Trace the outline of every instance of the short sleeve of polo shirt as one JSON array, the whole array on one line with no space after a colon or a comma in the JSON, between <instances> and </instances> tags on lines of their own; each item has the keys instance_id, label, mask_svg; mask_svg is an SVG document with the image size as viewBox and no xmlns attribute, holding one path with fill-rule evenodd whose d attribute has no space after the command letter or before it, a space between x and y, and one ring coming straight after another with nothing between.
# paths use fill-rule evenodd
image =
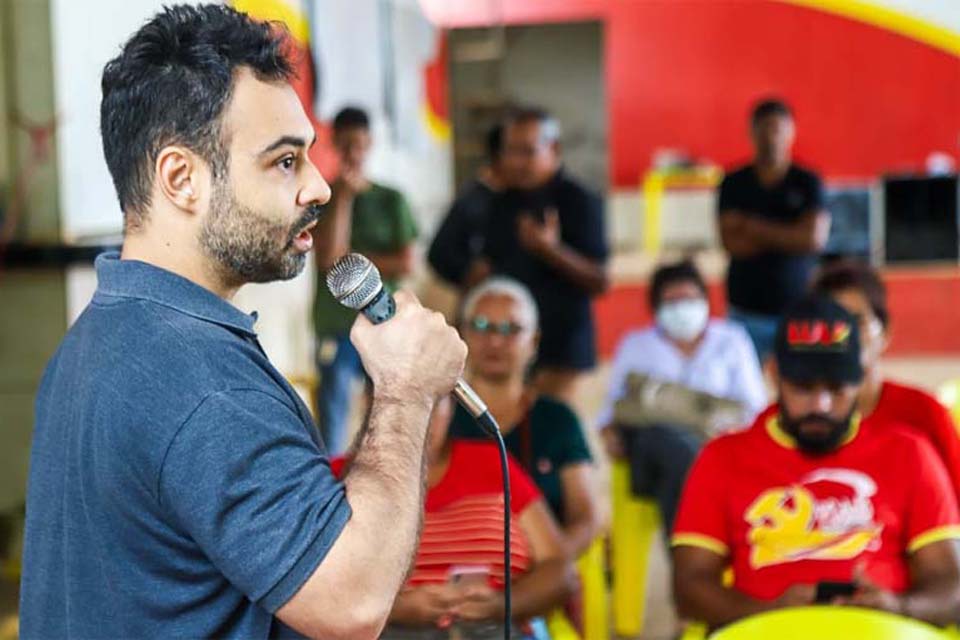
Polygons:
<instances>
[{"instance_id":1,"label":"short sleeve of polo shirt","mask_svg":"<svg viewBox=\"0 0 960 640\"><path fill-rule=\"evenodd\" d=\"M718 441L714 441L706 446L696 460L687 478L682 495L671 541L671 546L692 546L706 549L725 557L729 554L730 543L725 511L726 478L731 471L725 462L717 445Z\"/></svg>"},{"instance_id":2,"label":"short sleeve of polo shirt","mask_svg":"<svg viewBox=\"0 0 960 640\"><path fill-rule=\"evenodd\" d=\"M907 520L905 524L906 546L908 553L912 553L927 545L944 540L960 539L960 514L949 476L936 452L927 441L917 439L915 450L918 458L910 466L913 483Z\"/></svg>"},{"instance_id":3,"label":"short sleeve of polo shirt","mask_svg":"<svg viewBox=\"0 0 960 640\"><path fill-rule=\"evenodd\" d=\"M335 479L327 460L297 414L284 402L256 389L219 392L207 397L178 431L168 449L157 481L160 504L170 515L172 522L195 542L218 570L251 600L272 613L286 603L314 572L339 536L351 513L342 484Z\"/></svg>"}]
</instances>

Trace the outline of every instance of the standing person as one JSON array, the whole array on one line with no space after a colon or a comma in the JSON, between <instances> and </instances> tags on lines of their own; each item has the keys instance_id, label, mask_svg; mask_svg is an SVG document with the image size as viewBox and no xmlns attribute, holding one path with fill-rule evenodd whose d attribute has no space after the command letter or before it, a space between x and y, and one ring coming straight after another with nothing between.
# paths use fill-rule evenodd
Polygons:
<instances>
[{"instance_id":1,"label":"standing person","mask_svg":"<svg viewBox=\"0 0 960 640\"><path fill-rule=\"evenodd\" d=\"M535 381L541 392L572 403L580 376L596 365L595 330L590 298L604 291L609 282L606 266L608 252L602 199L566 172L561 163L560 128L556 119L541 108L521 108L511 113L504 126L503 173L510 187L495 199L484 239L484 257L494 274L509 276L525 284L536 299L542 320Z\"/></svg>"},{"instance_id":2,"label":"standing person","mask_svg":"<svg viewBox=\"0 0 960 640\"><path fill-rule=\"evenodd\" d=\"M761 102L752 110L750 129L755 155L752 163L727 175L720 186L718 224L722 244L730 256L727 284L730 317L743 323L754 344L762 363L771 353L779 316L786 307L803 296L829 234L830 213L826 210L822 182L816 174L795 164L791 158L796 126L788 104L772 98Z\"/></svg>"},{"instance_id":3,"label":"standing person","mask_svg":"<svg viewBox=\"0 0 960 640\"><path fill-rule=\"evenodd\" d=\"M689 260L661 266L653 273L649 293L649 303L656 321L654 326L630 332L622 340L613 359L607 398L597 420L608 455L629 460L634 492L656 497L667 535L671 529L685 478L702 443L687 424L654 424L637 429L621 429L614 421L614 404L624 396L629 373L646 374L658 382L682 385L690 390L737 402L742 410L739 423L724 426L735 427L748 425L767 404L767 394L757 358L748 336L738 323L710 318L706 284L696 268Z\"/></svg>"},{"instance_id":4,"label":"standing person","mask_svg":"<svg viewBox=\"0 0 960 640\"><path fill-rule=\"evenodd\" d=\"M332 198L314 231L317 269L322 275L342 256L350 252L364 253L377 267L388 290L395 290L400 280L412 272L414 263L414 242L418 234L417 226L406 199L399 191L372 181L366 174L365 168L372 141L368 114L357 107L345 107L333 120L333 142L340 161L340 175L332 186ZM318 421L327 449L337 455L345 450L353 383L364 375L361 361L350 340L349 333L355 312L337 303L327 289L323 276L317 278L313 310L313 322L317 340L317 360L320 377L317 398Z\"/></svg>"},{"instance_id":5,"label":"standing person","mask_svg":"<svg viewBox=\"0 0 960 640\"><path fill-rule=\"evenodd\" d=\"M243 284L293 278L303 269L319 210L331 191L306 154L316 135L289 80L292 74L283 33L222 4L168 6L140 28L103 70L101 125L104 151L125 219L122 253L97 258L98 290L49 363L38 392L29 476L20 613L22 638L275 637L281 622L307 637L330 639L371 639L379 636L414 556L423 501L423 453L429 415L436 400L450 391L462 368L466 349L440 315L424 310L408 292L397 294L397 316L377 328L360 316L350 333L373 384L371 413L350 474L338 483L306 407L261 350L254 328L256 320L229 302Z\"/></svg>"},{"instance_id":6,"label":"standing person","mask_svg":"<svg viewBox=\"0 0 960 640\"><path fill-rule=\"evenodd\" d=\"M885 286L877 272L867 264L847 262L832 265L821 272L813 282L813 290L831 297L857 318L860 330L864 371L864 381L858 402L859 409L866 423L876 422L880 424L899 423L909 426L927 438L943 461L957 495L960 499L960 434L948 410L934 397L921 389L886 379L880 369L880 359L889 342L890 317Z\"/></svg>"},{"instance_id":7,"label":"standing person","mask_svg":"<svg viewBox=\"0 0 960 640\"><path fill-rule=\"evenodd\" d=\"M502 164L502 147L503 127L499 123L489 131L486 138L486 148L487 162L478 172L477 176L464 187L451 206L431 243L428 255L428 262L437 274L448 283L464 290L476 285L490 274L490 265L483 255L487 227L495 197L506 186Z\"/></svg>"}]
</instances>

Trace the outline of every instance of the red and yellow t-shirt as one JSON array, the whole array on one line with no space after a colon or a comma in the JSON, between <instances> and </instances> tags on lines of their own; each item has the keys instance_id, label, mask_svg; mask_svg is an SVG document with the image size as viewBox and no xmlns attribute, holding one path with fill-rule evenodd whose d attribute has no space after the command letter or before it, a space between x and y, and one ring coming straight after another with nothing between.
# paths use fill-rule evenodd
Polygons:
<instances>
[{"instance_id":1,"label":"red and yellow t-shirt","mask_svg":"<svg viewBox=\"0 0 960 640\"><path fill-rule=\"evenodd\" d=\"M423 529L413 572L406 586L447 582L451 568L474 568L487 570L491 586L501 589L504 581L503 533L504 529L502 480L498 448L491 442L453 440L451 455L447 471L438 483L427 491ZM523 574L530 569L532 561L529 543L518 523L518 516L531 504L542 497L539 491L524 470L512 457L508 456L511 497L511 575ZM339 476L343 474L344 462L342 458L331 461L334 473Z\"/></svg>"},{"instance_id":2,"label":"red and yellow t-shirt","mask_svg":"<svg viewBox=\"0 0 960 640\"><path fill-rule=\"evenodd\" d=\"M900 593L909 587L907 555L930 543L960 537L960 516L950 481L938 455L924 439L905 428L879 424L876 418L855 428L842 446L825 456L810 456L800 452L779 425L775 413L765 412L750 429L717 438L707 445L692 468L686 484L674 530L673 545L700 546L729 558L734 573L734 586L743 593L762 600L775 599L793 584L851 580L855 565L864 563L867 574L879 585Z\"/></svg>"},{"instance_id":3,"label":"red and yellow t-shirt","mask_svg":"<svg viewBox=\"0 0 960 640\"><path fill-rule=\"evenodd\" d=\"M881 424L897 423L911 427L926 437L940 456L950 477L956 495L960 500L960 433L949 412L938 400L923 390L888 381L884 381L879 401L873 412L866 418L866 422Z\"/></svg>"}]
</instances>

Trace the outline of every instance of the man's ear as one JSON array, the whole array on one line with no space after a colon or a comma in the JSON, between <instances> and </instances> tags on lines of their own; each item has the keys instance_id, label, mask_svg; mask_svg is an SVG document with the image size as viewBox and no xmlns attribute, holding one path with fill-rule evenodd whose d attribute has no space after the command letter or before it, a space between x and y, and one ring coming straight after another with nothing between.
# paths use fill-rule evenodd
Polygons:
<instances>
[{"instance_id":1,"label":"man's ear","mask_svg":"<svg viewBox=\"0 0 960 640\"><path fill-rule=\"evenodd\" d=\"M180 210L190 213L195 213L201 195L203 168L205 164L193 151L181 146L172 145L163 148L158 155L155 166L156 182L160 195Z\"/></svg>"}]
</instances>

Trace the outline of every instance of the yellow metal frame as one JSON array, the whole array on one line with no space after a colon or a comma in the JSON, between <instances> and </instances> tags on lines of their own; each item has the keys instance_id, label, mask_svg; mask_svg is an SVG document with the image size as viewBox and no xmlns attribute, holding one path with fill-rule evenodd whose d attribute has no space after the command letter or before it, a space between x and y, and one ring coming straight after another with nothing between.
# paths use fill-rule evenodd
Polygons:
<instances>
[{"instance_id":1,"label":"yellow metal frame","mask_svg":"<svg viewBox=\"0 0 960 640\"><path fill-rule=\"evenodd\" d=\"M663 197L668 189L716 189L723 177L723 172L717 167L705 166L686 169L654 169L648 172L642 180L641 193L643 200L643 247L646 253L655 254L660 251L662 240L662 215Z\"/></svg>"}]
</instances>

